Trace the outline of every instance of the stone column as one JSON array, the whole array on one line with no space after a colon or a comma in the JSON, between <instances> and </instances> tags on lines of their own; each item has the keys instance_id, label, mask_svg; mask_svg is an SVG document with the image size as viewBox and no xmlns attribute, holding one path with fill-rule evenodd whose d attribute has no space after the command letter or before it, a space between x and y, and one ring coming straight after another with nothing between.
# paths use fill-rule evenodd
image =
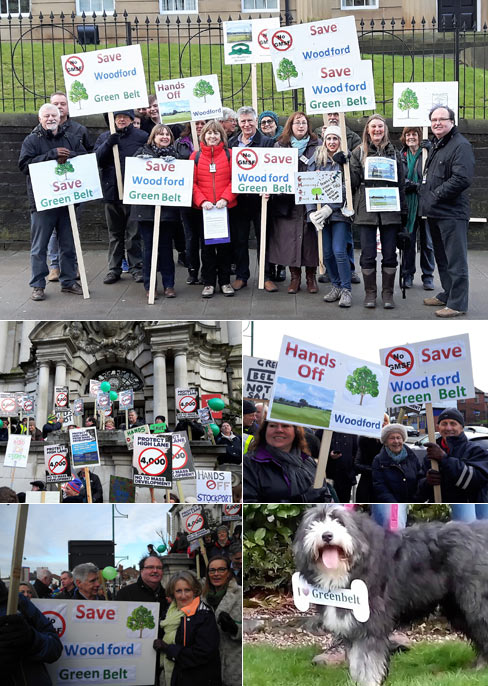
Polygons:
<instances>
[{"instance_id":1,"label":"stone column","mask_svg":"<svg viewBox=\"0 0 488 686\"><path fill-rule=\"evenodd\" d=\"M7 356L8 334L9 320L1 320L0 323L0 372L5 372L10 371L6 368L7 360L6 358Z\"/></svg>"},{"instance_id":2,"label":"stone column","mask_svg":"<svg viewBox=\"0 0 488 686\"><path fill-rule=\"evenodd\" d=\"M153 412L154 414L153 419L160 414L164 415L168 422L167 380L166 382L166 355L164 351L155 351L153 354Z\"/></svg>"},{"instance_id":3,"label":"stone column","mask_svg":"<svg viewBox=\"0 0 488 686\"><path fill-rule=\"evenodd\" d=\"M54 383L55 386L66 386L66 362L59 359L56 363Z\"/></svg>"},{"instance_id":4,"label":"stone column","mask_svg":"<svg viewBox=\"0 0 488 686\"><path fill-rule=\"evenodd\" d=\"M36 414L36 426L41 429L45 422L46 424L49 406L48 402L50 369L50 365L49 361L40 361L39 365L38 380L38 388Z\"/></svg>"},{"instance_id":5,"label":"stone column","mask_svg":"<svg viewBox=\"0 0 488 686\"><path fill-rule=\"evenodd\" d=\"M21 344L19 354L19 363L28 360L30 355L31 342L29 336L30 334L37 324L37 321L27 320L22 323L21 338Z\"/></svg>"},{"instance_id":6,"label":"stone column","mask_svg":"<svg viewBox=\"0 0 488 686\"><path fill-rule=\"evenodd\" d=\"M175 388L188 388L188 382L187 355L186 350L181 351L175 351L174 356L174 384Z\"/></svg>"}]
</instances>

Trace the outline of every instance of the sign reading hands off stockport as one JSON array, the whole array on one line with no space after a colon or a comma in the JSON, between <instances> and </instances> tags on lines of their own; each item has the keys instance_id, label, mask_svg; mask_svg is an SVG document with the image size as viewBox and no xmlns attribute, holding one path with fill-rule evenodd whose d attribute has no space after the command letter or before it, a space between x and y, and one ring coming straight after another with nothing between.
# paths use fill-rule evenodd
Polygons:
<instances>
[{"instance_id":1,"label":"sign reading hands off stockport","mask_svg":"<svg viewBox=\"0 0 488 686\"><path fill-rule=\"evenodd\" d=\"M268 418L279 422L375 437L380 437L385 404L389 372L385 367L318 346L308 342L284 336L276 372Z\"/></svg>"},{"instance_id":2,"label":"sign reading hands off stockport","mask_svg":"<svg viewBox=\"0 0 488 686\"><path fill-rule=\"evenodd\" d=\"M387 405L395 407L407 406L413 403L420 404L452 401L452 405L456 406L457 401L475 397L468 333L455 336L408 344L402 344L380 350L380 361L390 369L390 377L388 386Z\"/></svg>"}]
</instances>

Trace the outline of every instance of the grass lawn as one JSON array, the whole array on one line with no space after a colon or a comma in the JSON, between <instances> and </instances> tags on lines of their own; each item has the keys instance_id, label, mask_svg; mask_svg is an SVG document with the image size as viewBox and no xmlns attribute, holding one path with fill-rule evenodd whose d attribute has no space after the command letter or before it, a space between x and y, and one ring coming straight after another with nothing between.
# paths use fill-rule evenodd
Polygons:
<instances>
[{"instance_id":1,"label":"grass lawn","mask_svg":"<svg viewBox=\"0 0 488 686\"><path fill-rule=\"evenodd\" d=\"M277 420L281 419L287 421L295 421L304 424L308 424L312 426L318 426L328 428L330 424L330 420L331 410L321 410L316 408L291 406L273 402L272 411L273 419Z\"/></svg>"},{"instance_id":2,"label":"grass lawn","mask_svg":"<svg viewBox=\"0 0 488 686\"><path fill-rule=\"evenodd\" d=\"M60 59L61 55L70 53L73 46L60 43L19 43L14 50L14 43L5 41L1 43L0 58L0 111L34 112L52 91L65 89ZM198 44L195 40L183 50L181 57L181 75L178 45L165 43L141 44L149 93L154 90L154 81L217 73L219 79L224 105L237 107L251 102L250 65L224 66L223 46L218 43L218 34L213 33L212 37L215 42L211 45ZM413 81L448 81L454 79L454 60L426 57L405 58L401 55L374 55L373 62L376 96L378 105L377 110L391 116L392 110L393 81L408 82L413 74ZM488 88L488 71L462 66L460 72L460 115L467 118L483 118L483 107ZM257 66L259 110L272 108L280 115L290 113L293 109L292 91L276 93L270 64L261 64ZM304 103L303 89L298 90L298 103ZM361 111L349 116L362 116ZM115 46L109 43L102 48ZM364 54L364 60L372 57Z\"/></svg>"},{"instance_id":3,"label":"grass lawn","mask_svg":"<svg viewBox=\"0 0 488 686\"><path fill-rule=\"evenodd\" d=\"M485 686L488 682L488 670L475 671L469 667L474 659L474 653L468 644L460 642L447 642L443 643L420 643L413 646L408 652L393 656L389 677L384 686ZM350 682L347 668L315 666L311 664L312 658L319 653L319 648L312 646L284 649L276 648L266 645L244 645L244 682L256 686L290 686L290 684L305 684L309 686L348 686Z\"/></svg>"}]
</instances>

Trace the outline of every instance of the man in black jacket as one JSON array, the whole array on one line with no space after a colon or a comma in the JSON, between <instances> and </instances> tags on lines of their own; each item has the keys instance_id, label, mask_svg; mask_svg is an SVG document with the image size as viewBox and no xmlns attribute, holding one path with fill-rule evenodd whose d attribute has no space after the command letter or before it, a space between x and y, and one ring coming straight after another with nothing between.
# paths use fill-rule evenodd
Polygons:
<instances>
[{"instance_id":1,"label":"man in black jacket","mask_svg":"<svg viewBox=\"0 0 488 686\"><path fill-rule=\"evenodd\" d=\"M36 591L39 598L52 598L52 593L50 587L53 577L51 572L48 569L44 568L39 571L38 576L34 583L34 588Z\"/></svg>"},{"instance_id":2,"label":"man in black jacket","mask_svg":"<svg viewBox=\"0 0 488 686\"><path fill-rule=\"evenodd\" d=\"M29 285L33 288L32 299L38 302L45 299L44 291L49 270L47 263L47 248L53 229L57 231L60 255L60 272L61 292L82 295L82 288L76 281L76 255L69 214L67 207L57 207L37 212L29 171L30 164L53 160L63 165L70 158L86 152L79 138L60 127L60 114L58 108L51 104L43 104L39 111L39 124L23 141L19 159L19 168L27 177L27 191L31 212L31 278Z\"/></svg>"},{"instance_id":3,"label":"man in black jacket","mask_svg":"<svg viewBox=\"0 0 488 686\"><path fill-rule=\"evenodd\" d=\"M237 208L230 226L233 249L236 262L236 279L232 285L235 290L239 290L247 286L247 282L250 276L248 244L251 222L254 226L259 253L261 217L261 197L257 194L239 194ZM263 135L258 129L258 121L257 114L253 108L244 106L237 111L238 124L242 132L230 138L228 144L230 148L251 147L273 147L274 143L273 139ZM269 292L276 292L277 288L271 279L269 263L265 261L265 279L264 288Z\"/></svg>"},{"instance_id":4,"label":"man in black jacket","mask_svg":"<svg viewBox=\"0 0 488 686\"><path fill-rule=\"evenodd\" d=\"M435 138L427 160L420 190L420 214L426 216L431 233L436 261L443 290L436 296L424 299L424 305L441 307L435 313L437 317L450 318L464 314L468 308L468 294L469 288L467 250L467 233L469 222L469 208L468 189L474 179L474 156L470 142L460 134L456 126L454 113L449 107L435 106L429 114L431 125Z\"/></svg>"},{"instance_id":5,"label":"man in black jacket","mask_svg":"<svg viewBox=\"0 0 488 686\"><path fill-rule=\"evenodd\" d=\"M113 151L113 146L117 144L119 153L122 178L125 172L125 159L134 155L137 150L147 141L148 135L145 131L133 127L134 110L114 111L114 116L116 132L112 134L108 131L101 134L95 144L95 150L101 173L101 180L109 240L108 265L108 273L104 280L104 284L112 284L120 279L125 248L130 272L136 282L142 282L142 254L141 241L138 235L138 226L136 221L130 219L131 205L124 205L118 192Z\"/></svg>"}]
</instances>

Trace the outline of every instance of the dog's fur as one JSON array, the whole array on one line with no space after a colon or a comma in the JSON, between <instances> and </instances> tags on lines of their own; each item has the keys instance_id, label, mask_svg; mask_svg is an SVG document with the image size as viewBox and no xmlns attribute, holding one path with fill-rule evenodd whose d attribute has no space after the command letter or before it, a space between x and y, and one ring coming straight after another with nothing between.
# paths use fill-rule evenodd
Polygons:
<instances>
[{"instance_id":1,"label":"dog's fur","mask_svg":"<svg viewBox=\"0 0 488 686\"><path fill-rule=\"evenodd\" d=\"M426 616L439 605L452 626L465 634L478 654L478 668L488 666L488 523L436 522L416 525L396 532L390 532L377 525L368 515L346 509L338 505L311 507L303 517L294 541L294 551L297 569L310 584L325 589L349 588L352 579L363 579L369 590L370 619L364 623L357 622L350 610L321 605L323 627L341 637L345 645L351 679L362 686L380 686L388 674L390 651L389 636L396 626Z\"/></svg>"}]
</instances>

